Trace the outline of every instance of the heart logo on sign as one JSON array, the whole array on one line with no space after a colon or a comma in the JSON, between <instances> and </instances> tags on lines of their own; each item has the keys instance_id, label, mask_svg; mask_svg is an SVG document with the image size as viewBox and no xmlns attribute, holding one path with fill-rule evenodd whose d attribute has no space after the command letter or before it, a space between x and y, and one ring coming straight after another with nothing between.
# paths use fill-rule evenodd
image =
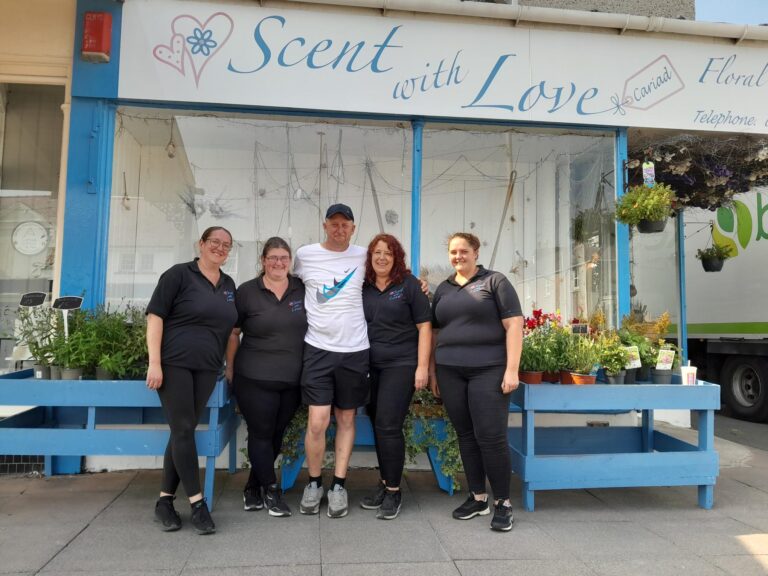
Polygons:
<instances>
[{"instance_id":1,"label":"heart logo on sign","mask_svg":"<svg viewBox=\"0 0 768 576\"><path fill-rule=\"evenodd\" d=\"M185 59L192 73L197 87L203 72L208 64L228 41L233 31L234 23L232 19L227 13L217 12L204 21L188 14L178 15L171 23L172 35L170 45L158 44L153 50L153 56L161 62L172 67L186 77L186 68Z\"/></svg>"},{"instance_id":2,"label":"heart logo on sign","mask_svg":"<svg viewBox=\"0 0 768 576\"><path fill-rule=\"evenodd\" d=\"M173 34L170 45L165 45L161 44L156 46L153 50L153 56L161 62L168 65L177 70L183 75L185 75L184 66L184 48L185 38L180 34Z\"/></svg>"}]
</instances>

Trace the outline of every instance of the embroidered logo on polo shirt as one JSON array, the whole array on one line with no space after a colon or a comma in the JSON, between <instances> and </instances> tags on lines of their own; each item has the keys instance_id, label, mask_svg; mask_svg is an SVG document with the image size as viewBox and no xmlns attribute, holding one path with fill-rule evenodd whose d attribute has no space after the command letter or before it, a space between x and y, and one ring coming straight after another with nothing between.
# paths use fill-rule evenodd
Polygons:
<instances>
[{"instance_id":1,"label":"embroidered logo on polo shirt","mask_svg":"<svg viewBox=\"0 0 768 576\"><path fill-rule=\"evenodd\" d=\"M226 299L226 302L230 303L235 301L235 295L234 291L229 290L225 290L221 293L223 293Z\"/></svg>"},{"instance_id":2,"label":"embroidered logo on polo shirt","mask_svg":"<svg viewBox=\"0 0 768 576\"><path fill-rule=\"evenodd\" d=\"M470 294L471 293L476 293L482 291L487 288L486 287L486 283L485 282L481 282L479 283L473 284L469 289Z\"/></svg>"},{"instance_id":3,"label":"embroidered logo on polo shirt","mask_svg":"<svg viewBox=\"0 0 768 576\"><path fill-rule=\"evenodd\" d=\"M301 300L295 300L293 301L289 301L288 304L289 308L291 312L299 312L303 310L303 301Z\"/></svg>"},{"instance_id":4,"label":"embroidered logo on polo shirt","mask_svg":"<svg viewBox=\"0 0 768 576\"><path fill-rule=\"evenodd\" d=\"M402 298L404 293L404 287L401 287L397 289L390 292L388 299L390 301L398 300Z\"/></svg>"},{"instance_id":5,"label":"embroidered logo on polo shirt","mask_svg":"<svg viewBox=\"0 0 768 576\"><path fill-rule=\"evenodd\" d=\"M334 283L332 287L328 287L323 284L322 292L318 289L316 292L316 296L318 303L322 304L327 302L336 296L346 285L351 278L356 273L357 268L354 268L349 274L339 281L334 278Z\"/></svg>"}]
</instances>

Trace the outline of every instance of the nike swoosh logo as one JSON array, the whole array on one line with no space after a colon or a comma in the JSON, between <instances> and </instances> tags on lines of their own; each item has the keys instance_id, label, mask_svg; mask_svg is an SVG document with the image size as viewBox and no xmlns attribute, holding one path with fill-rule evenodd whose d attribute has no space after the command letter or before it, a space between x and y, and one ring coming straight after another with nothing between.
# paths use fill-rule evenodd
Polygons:
<instances>
[{"instance_id":1,"label":"nike swoosh logo","mask_svg":"<svg viewBox=\"0 0 768 576\"><path fill-rule=\"evenodd\" d=\"M346 276L342 280L338 281L334 278L334 285L330 288L323 284L322 292L318 289L316 292L316 296L318 303L322 304L328 301L337 295L344 287L355 273L358 268L355 268Z\"/></svg>"}]
</instances>

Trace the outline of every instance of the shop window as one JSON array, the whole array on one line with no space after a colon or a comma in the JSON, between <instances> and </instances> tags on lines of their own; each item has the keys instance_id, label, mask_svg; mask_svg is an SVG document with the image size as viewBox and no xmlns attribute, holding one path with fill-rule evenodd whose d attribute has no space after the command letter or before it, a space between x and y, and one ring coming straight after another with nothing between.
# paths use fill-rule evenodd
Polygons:
<instances>
[{"instance_id":1,"label":"shop window","mask_svg":"<svg viewBox=\"0 0 768 576\"><path fill-rule=\"evenodd\" d=\"M40 291L50 293L54 274L54 259L63 118L61 107L64 101L64 87L14 84L0 84L0 370L6 370L5 359L9 357L13 348L13 333L17 307L21 294L31 291Z\"/></svg>"},{"instance_id":2,"label":"shop window","mask_svg":"<svg viewBox=\"0 0 768 576\"><path fill-rule=\"evenodd\" d=\"M574 318L586 319L597 310L602 310L611 326L617 325L616 289L615 224L612 216L615 199L614 133L516 129L493 127L428 125L424 132L422 190L421 273L434 287L451 273L447 255L447 238L454 231L466 231L475 234L481 241L480 264L505 274L516 288L527 316L536 307L551 313L559 309L565 321Z\"/></svg>"},{"instance_id":3,"label":"shop window","mask_svg":"<svg viewBox=\"0 0 768 576\"><path fill-rule=\"evenodd\" d=\"M107 300L114 305L130 301L140 304L148 301L160 273L175 263L191 260L195 256L196 242L205 228L218 224L232 231L236 246L224 269L240 284L256 275L263 242L275 234L286 239L294 249L323 239L322 224L327 206L338 201L350 205L355 215L357 229L353 242L364 245L380 230L396 235L410 252L411 160L412 138L410 124L249 115L202 114L124 106L117 111L108 254ZM123 274L123 258L126 251L132 258L133 274Z\"/></svg>"}]
</instances>

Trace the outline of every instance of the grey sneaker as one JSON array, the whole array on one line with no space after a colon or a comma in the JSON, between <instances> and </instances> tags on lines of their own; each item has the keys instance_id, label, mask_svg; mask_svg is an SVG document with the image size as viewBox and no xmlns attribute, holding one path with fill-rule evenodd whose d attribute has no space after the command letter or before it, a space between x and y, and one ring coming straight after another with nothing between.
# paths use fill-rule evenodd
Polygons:
<instances>
[{"instance_id":1,"label":"grey sneaker","mask_svg":"<svg viewBox=\"0 0 768 576\"><path fill-rule=\"evenodd\" d=\"M320 505L323 495L323 490L322 486L317 486L313 481L305 487L300 504L300 512L303 514L317 514L319 511Z\"/></svg>"},{"instance_id":2,"label":"grey sneaker","mask_svg":"<svg viewBox=\"0 0 768 576\"><path fill-rule=\"evenodd\" d=\"M340 518L346 516L348 513L348 495L345 488L337 484L328 493L328 503L327 514L329 518Z\"/></svg>"}]
</instances>

